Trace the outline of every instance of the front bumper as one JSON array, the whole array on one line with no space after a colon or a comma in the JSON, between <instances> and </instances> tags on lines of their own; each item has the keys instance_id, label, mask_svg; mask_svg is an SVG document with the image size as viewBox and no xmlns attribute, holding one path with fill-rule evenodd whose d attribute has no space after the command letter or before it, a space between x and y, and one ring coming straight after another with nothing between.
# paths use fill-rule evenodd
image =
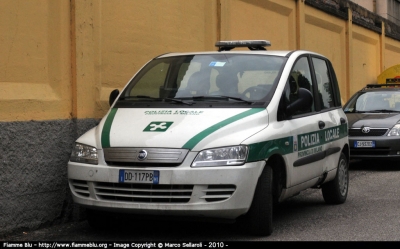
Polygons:
<instances>
[{"instance_id":1,"label":"front bumper","mask_svg":"<svg viewBox=\"0 0 400 249\"><path fill-rule=\"evenodd\" d=\"M400 137L377 136L359 137L351 136L353 137L349 137L350 149L350 155L351 159L374 159L372 158L381 159L400 159ZM353 144L357 141L375 141L375 148L356 148Z\"/></svg>"},{"instance_id":2,"label":"front bumper","mask_svg":"<svg viewBox=\"0 0 400 249\"><path fill-rule=\"evenodd\" d=\"M121 212L137 214L193 216L214 218L233 219L247 212L251 204L258 179L265 165L265 161L254 162L239 166L233 166L193 168L186 161L179 167L121 167L102 165L91 165L72 162L68 162L68 179L74 202L89 208L115 212ZM159 184L146 184L118 183L119 169L132 170L158 170L160 174L159 179Z\"/></svg>"}]
</instances>

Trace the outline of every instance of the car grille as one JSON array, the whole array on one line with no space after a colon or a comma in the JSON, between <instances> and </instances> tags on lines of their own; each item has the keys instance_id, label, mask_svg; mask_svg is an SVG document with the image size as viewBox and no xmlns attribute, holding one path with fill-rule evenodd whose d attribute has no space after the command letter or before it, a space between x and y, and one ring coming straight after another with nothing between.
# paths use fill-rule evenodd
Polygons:
<instances>
[{"instance_id":1,"label":"car grille","mask_svg":"<svg viewBox=\"0 0 400 249\"><path fill-rule=\"evenodd\" d=\"M228 184L212 185L179 185L157 184L110 183L102 182L90 182L79 180L70 180L71 190L77 195L84 198L90 198L90 186L93 186L95 195L92 198L114 202L145 203L187 203L192 200L194 202L215 202L227 200L233 195L236 189L235 185ZM195 191L199 193L192 196Z\"/></svg>"},{"instance_id":2,"label":"car grille","mask_svg":"<svg viewBox=\"0 0 400 249\"><path fill-rule=\"evenodd\" d=\"M385 135L388 130L387 128L371 128L369 133L363 133L361 128L351 128L353 129L349 129L349 136L381 136Z\"/></svg>"},{"instance_id":3,"label":"car grille","mask_svg":"<svg viewBox=\"0 0 400 249\"><path fill-rule=\"evenodd\" d=\"M209 185L208 188L203 191L205 194L206 195L201 198L203 198L208 202L213 202L222 201L227 199L230 198L236 189L235 185Z\"/></svg>"},{"instance_id":4,"label":"car grille","mask_svg":"<svg viewBox=\"0 0 400 249\"><path fill-rule=\"evenodd\" d=\"M89 187L87 181L77 180L74 180L70 181L72 189L77 195L84 197L88 197L90 196Z\"/></svg>"},{"instance_id":5,"label":"car grille","mask_svg":"<svg viewBox=\"0 0 400 249\"><path fill-rule=\"evenodd\" d=\"M390 148L372 148L374 149L368 148L351 148L350 151L350 155L357 156L365 155L372 156L382 156L389 155L390 153Z\"/></svg>"},{"instance_id":6,"label":"car grille","mask_svg":"<svg viewBox=\"0 0 400 249\"><path fill-rule=\"evenodd\" d=\"M158 148L104 148L104 155L106 163L111 166L134 166L143 167L147 166L168 167L179 166L183 161L188 153L188 149L180 149ZM139 159L139 155L145 151L146 155L144 158Z\"/></svg>"},{"instance_id":7,"label":"car grille","mask_svg":"<svg viewBox=\"0 0 400 249\"><path fill-rule=\"evenodd\" d=\"M190 199L193 189L193 185L170 185L154 184L156 185L148 184L137 184L117 183L113 183L95 182L95 191L96 195L99 199L113 201L135 202L156 203L187 203Z\"/></svg>"}]
</instances>

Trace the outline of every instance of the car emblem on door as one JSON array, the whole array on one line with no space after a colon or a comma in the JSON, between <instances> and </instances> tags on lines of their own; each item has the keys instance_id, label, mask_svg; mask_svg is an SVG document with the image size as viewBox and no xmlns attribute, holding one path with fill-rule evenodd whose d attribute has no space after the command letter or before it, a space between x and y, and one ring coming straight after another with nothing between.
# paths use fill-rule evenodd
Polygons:
<instances>
[{"instance_id":1,"label":"car emblem on door","mask_svg":"<svg viewBox=\"0 0 400 249\"><path fill-rule=\"evenodd\" d=\"M362 129L362 133L369 133L370 131L370 127L363 127Z\"/></svg>"},{"instance_id":2,"label":"car emblem on door","mask_svg":"<svg viewBox=\"0 0 400 249\"><path fill-rule=\"evenodd\" d=\"M146 150L141 150L139 153L137 158L141 161L146 159L148 154Z\"/></svg>"}]
</instances>

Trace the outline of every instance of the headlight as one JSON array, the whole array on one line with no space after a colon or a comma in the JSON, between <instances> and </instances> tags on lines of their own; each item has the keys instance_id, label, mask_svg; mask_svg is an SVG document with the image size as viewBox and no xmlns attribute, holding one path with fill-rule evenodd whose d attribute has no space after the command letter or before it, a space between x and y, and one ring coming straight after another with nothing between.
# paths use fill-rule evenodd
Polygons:
<instances>
[{"instance_id":1,"label":"headlight","mask_svg":"<svg viewBox=\"0 0 400 249\"><path fill-rule=\"evenodd\" d=\"M400 124L397 124L389 131L388 136L399 136L400 134Z\"/></svg>"},{"instance_id":2,"label":"headlight","mask_svg":"<svg viewBox=\"0 0 400 249\"><path fill-rule=\"evenodd\" d=\"M77 143L76 142L71 154L70 161L75 162L93 164L98 164L98 158L97 149L94 147L82 144Z\"/></svg>"},{"instance_id":3,"label":"headlight","mask_svg":"<svg viewBox=\"0 0 400 249\"><path fill-rule=\"evenodd\" d=\"M204 150L198 153L192 165L194 167L223 166L232 166L241 165L245 163L247 157L248 151L247 146L242 145L240 146L236 146L219 148Z\"/></svg>"}]
</instances>

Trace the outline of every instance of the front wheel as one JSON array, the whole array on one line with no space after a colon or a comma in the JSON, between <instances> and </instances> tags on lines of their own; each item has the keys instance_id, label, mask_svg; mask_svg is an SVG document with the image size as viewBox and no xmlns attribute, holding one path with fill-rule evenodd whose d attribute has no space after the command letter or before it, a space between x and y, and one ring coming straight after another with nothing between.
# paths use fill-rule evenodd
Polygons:
<instances>
[{"instance_id":1,"label":"front wheel","mask_svg":"<svg viewBox=\"0 0 400 249\"><path fill-rule=\"evenodd\" d=\"M244 220L246 229L252 234L255 235L267 236L271 234L273 230L272 226L273 206L272 188L273 174L272 168L270 166L266 165L258 181L254 195L252 204L247 214L245 215Z\"/></svg>"},{"instance_id":2,"label":"front wheel","mask_svg":"<svg viewBox=\"0 0 400 249\"><path fill-rule=\"evenodd\" d=\"M348 161L344 153L341 153L339 160L336 176L333 180L327 183L322 185L322 192L324 200L328 204L341 204L345 202L347 197L348 192L349 178L348 170L349 166L348 165Z\"/></svg>"}]
</instances>

